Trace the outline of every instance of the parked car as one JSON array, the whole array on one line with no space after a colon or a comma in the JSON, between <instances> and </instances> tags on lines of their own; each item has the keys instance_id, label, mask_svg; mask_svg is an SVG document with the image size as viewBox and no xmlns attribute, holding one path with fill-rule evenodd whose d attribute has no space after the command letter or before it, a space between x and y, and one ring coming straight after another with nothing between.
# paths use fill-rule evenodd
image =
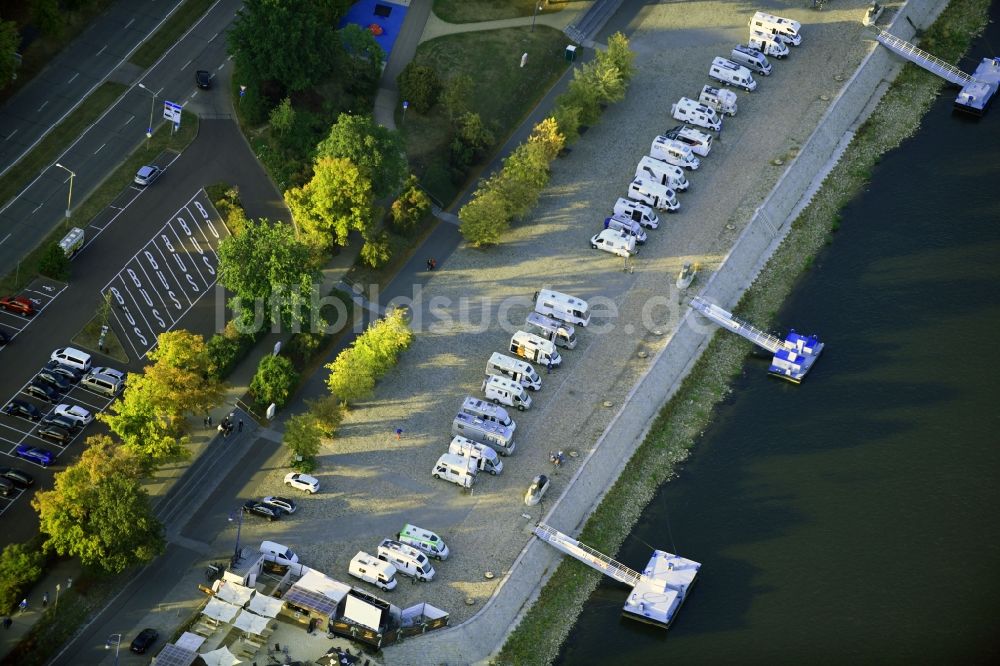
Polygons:
<instances>
[{"instance_id":1,"label":"parked car","mask_svg":"<svg viewBox=\"0 0 1000 666\"><path fill-rule=\"evenodd\" d=\"M60 392L50 384L41 381L35 380L23 389L23 392L30 396L39 398L53 403L58 402L61 396Z\"/></svg>"},{"instance_id":2,"label":"parked car","mask_svg":"<svg viewBox=\"0 0 1000 666\"><path fill-rule=\"evenodd\" d=\"M69 443L73 436L70 431L57 425L52 424L40 425L34 433L36 436L63 444Z\"/></svg>"},{"instance_id":3,"label":"parked car","mask_svg":"<svg viewBox=\"0 0 1000 666\"><path fill-rule=\"evenodd\" d=\"M5 296L0 298L0 308L26 317L35 314L35 307L29 299L22 297Z\"/></svg>"},{"instance_id":4,"label":"parked car","mask_svg":"<svg viewBox=\"0 0 1000 666\"><path fill-rule=\"evenodd\" d=\"M19 488L29 488L34 482L33 477L27 473L17 469L3 467L5 468L0 468L0 478L6 479Z\"/></svg>"},{"instance_id":5,"label":"parked car","mask_svg":"<svg viewBox=\"0 0 1000 666\"><path fill-rule=\"evenodd\" d=\"M247 500L242 509L244 513L250 513L265 518L270 521L279 520L283 512L281 509L267 505L260 501L254 500Z\"/></svg>"},{"instance_id":6,"label":"parked car","mask_svg":"<svg viewBox=\"0 0 1000 666\"><path fill-rule=\"evenodd\" d=\"M277 496L266 496L261 501L265 504L280 509L284 512L290 514L295 513L297 506L294 500Z\"/></svg>"},{"instance_id":7,"label":"parked car","mask_svg":"<svg viewBox=\"0 0 1000 666\"><path fill-rule=\"evenodd\" d=\"M3 412L12 416L17 416L35 421L41 420L42 415L41 411L33 404L23 400L17 399L13 399L3 408Z\"/></svg>"},{"instance_id":8,"label":"parked car","mask_svg":"<svg viewBox=\"0 0 1000 666\"><path fill-rule=\"evenodd\" d=\"M56 406L53 412L54 414L77 422L81 425L86 425L90 423L94 420L94 416L90 411L78 405L72 404L64 403Z\"/></svg>"},{"instance_id":9,"label":"parked car","mask_svg":"<svg viewBox=\"0 0 1000 666\"><path fill-rule=\"evenodd\" d=\"M58 361L50 360L43 367L43 369L63 376L72 383L78 383L85 373L76 368L59 363Z\"/></svg>"},{"instance_id":10,"label":"parked car","mask_svg":"<svg viewBox=\"0 0 1000 666\"><path fill-rule=\"evenodd\" d=\"M549 478L545 475L539 475L534 478L525 495L524 499L524 503L529 506L537 505L549 488L550 482Z\"/></svg>"},{"instance_id":11,"label":"parked car","mask_svg":"<svg viewBox=\"0 0 1000 666\"><path fill-rule=\"evenodd\" d=\"M88 374L95 375L104 375L112 377L118 380L123 384L127 382L127 373L110 367L93 367Z\"/></svg>"},{"instance_id":12,"label":"parked car","mask_svg":"<svg viewBox=\"0 0 1000 666\"><path fill-rule=\"evenodd\" d=\"M34 447L29 445L20 445L15 449L15 454L19 457L42 466L46 467L50 465L55 461L56 457L54 453L46 449L38 447Z\"/></svg>"},{"instance_id":13,"label":"parked car","mask_svg":"<svg viewBox=\"0 0 1000 666\"><path fill-rule=\"evenodd\" d=\"M158 632L152 628L146 628L141 631L131 643L130 647L130 651L137 654L143 654L155 643L158 638Z\"/></svg>"},{"instance_id":14,"label":"parked car","mask_svg":"<svg viewBox=\"0 0 1000 666\"><path fill-rule=\"evenodd\" d=\"M40 381L51 386L59 392L64 393L70 390L71 386L70 380L60 373L44 369L38 373L37 378Z\"/></svg>"},{"instance_id":15,"label":"parked car","mask_svg":"<svg viewBox=\"0 0 1000 666\"><path fill-rule=\"evenodd\" d=\"M319 490L320 486L318 479L309 475L301 473L292 472L287 474L284 478L285 485L313 494Z\"/></svg>"},{"instance_id":16,"label":"parked car","mask_svg":"<svg viewBox=\"0 0 1000 666\"><path fill-rule=\"evenodd\" d=\"M83 424L74 419L52 412L42 418L41 423L44 425L51 425L60 427L72 433L74 433L81 428Z\"/></svg>"},{"instance_id":17,"label":"parked car","mask_svg":"<svg viewBox=\"0 0 1000 666\"><path fill-rule=\"evenodd\" d=\"M8 334L1 330L0 331L0 346L5 346L10 342L10 338Z\"/></svg>"},{"instance_id":18,"label":"parked car","mask_svg":"<svg viewBox=\"0 0 1000 666\"><path fill-rule=\"evenodd\" d=\"M212 77L211 72L204 70L197 70L195 73L195 80L198 87L202 89L208 89L211 87Z\"/></svg>"},{"instance_id":19,"label":"parked car","mask_svg":"<svg viewBox=\"0 0 1000 666\"><path fill-rule=\"evenodd\" d=\"M134 183L141 186L146 186L151 184L162 174L163 170L159 166L151 165L147 165L140 168L137 172L134 178Z\"/></svg>"},{"instance_id":20,"label":"parked car","mask_svg":"<svg viewBox=\"0 0 1000 666\"><path fill-rule=\"evenodd\" d=\"M8 497L12 495L17 492L17 488L14 483L4 478L0 477L0 496L4 497Z\"/></svg>"}]
</instances>

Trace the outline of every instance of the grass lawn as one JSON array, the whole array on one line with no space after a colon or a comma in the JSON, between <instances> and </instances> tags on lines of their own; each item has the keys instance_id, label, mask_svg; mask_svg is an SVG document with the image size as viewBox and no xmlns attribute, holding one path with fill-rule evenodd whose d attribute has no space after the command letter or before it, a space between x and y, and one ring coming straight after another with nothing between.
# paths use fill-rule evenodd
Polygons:
<instances>
[{"instance_id":1,"label":"grass lawn","mask_svg":"<svg viewBox=\"0 0 1000 666\"><path fill-rule=\"evenodd\" d=\"M564 50L568 40L560 31L538 25L533 33L526 27L445 36L420 44L414 59L417 63L433 67L443 82L458 74L468 74L475 83L471 106L494 131L499 146L563 73L568 65L564 58ZM448 159L448 144L450 140L450 123L440 103L424 116L411 110L402 118L397 110L397 124L406 136L408 156L412 167L424 186L445 207L461 189L463 183L455 184L449 172ZM521 69L519 53L529 53L527 65Z\"/></svg>"},{"instance_id":2,"label":"grass lawn","mask_svg":"<svg viewBox=\"0 0 1000 666\"><path fill-rule=\"evenodd\" d=\"M215 0L185 0L184 4L177 9L156 32L137 49L129 61L144 69L148 68L196 22L207 10Z\"/></svg>"},{"instance_id":3,"label":"grass lawn","mask_svg":"<svg viewBox=\"0 0 1000 666\"><path fill-rule=\"evenodd\" d=\"M534 0L434 0L433 11L441 19L450 23L466 23L531 16L534 11ZM539 13L552 13L560 11L567 5L569 1L539 0L538 4L543 8Z\"/></svg>"}]
</instances>

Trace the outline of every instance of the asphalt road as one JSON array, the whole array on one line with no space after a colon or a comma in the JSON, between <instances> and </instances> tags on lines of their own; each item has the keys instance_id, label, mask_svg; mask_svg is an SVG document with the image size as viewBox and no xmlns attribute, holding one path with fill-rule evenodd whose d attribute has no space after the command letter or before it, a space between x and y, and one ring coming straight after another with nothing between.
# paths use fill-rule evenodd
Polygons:
<instances>
[{"instance_id":1,"label":"asphalt road","mask_svg":"<svg viewBox=\"0 0 1000 666\"><path fill-rule=\"evenodd\" d=\"M205 69L217 74L226 65L227 58L224 32L241 4L238 0L219 0L205 16L153 67L138 79L123 72L132 87L55 160L76 174L73 184L73 200L78 203L130 154L143 143L152 115L154 127L162 122L164 99L190 107L207 117L223 117L229 113L228 99L219 91L198 91L194 81L194 70ZM13 269L18 261L64 220L70 175L53 164L41 172L33 182L0 210L0 271L6 272ZM146 90L138 87L139 82L158 93L155 98ZM44 92L39 91L38 106L45 104ZM224 106L217 104L216 99L227 100Z\"/></svg>"}]
</instances>

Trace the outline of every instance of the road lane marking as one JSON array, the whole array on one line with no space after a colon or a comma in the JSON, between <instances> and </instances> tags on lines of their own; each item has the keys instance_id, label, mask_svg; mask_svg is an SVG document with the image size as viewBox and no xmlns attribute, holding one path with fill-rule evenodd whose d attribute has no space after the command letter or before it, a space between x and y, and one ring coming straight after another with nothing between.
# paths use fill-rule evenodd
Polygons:
<instances>
[{"instance_id":1,"label":"road lane marking","mask_svg":"<svg viewBox=\"0 0 1000 666\"><path fill-rule=\"evenodd\" d=\"M17 133L18 129L19 128L15 128L9 135L8 134L5 140L9 140Z\"/></svg>"},{"instance_id":2,"label":"road lane marking","mask_svg":"<svg viewBox=\"0 0 1000 666\"><path fill-rule=\"evenodd\" d=\"M127 29L135 22L135 18L133 18L124 26L123 30L126 29Z\"/></svg>"},{"instance_id":3,"label":"road lane marking","mask_svg":"<svg viewBox=\"0 0 1000 666\"><path fill-rule=\"evenodd\" d=\"M94 152L95 155L101 151L107 144L105 144L107 143L103 144L95 151Z\"/></svg>"},{"instance_id":4,"label":"road lane marking","mask_svg":"<svg viewBox=\"0 0 1000 666\"><path fill-rule=\"evenodd\" d=\"M186 70L189 65L191 64L192 60L189 60L180 68L182 72L183 71Z\"/></svg>"},{"instance_id":5,"label":"road lane marking","mask_svg":"<svg viewBox=\"0 0 1000 666\"><path fill-rule=\"evenodd\" d=\"M127 125L132 122L135 118L135 116L134 115L130 115L129 119L124 122L122 126L123 127Z\"/></svg>"},{"instance_id":6,"label":"road lane marking","mask_svg":"<svg viewBox=\"0 0 1000 666\"><path fill-rule=\"evenodd\" d=\"M102 53L107 49L108 45L106 43L97 53L96 55L100 55Z\"/></svg>"},{"instance_id":7,"label":"road lane marking","mask_svg":"<svg viewBox=\"0 0 1000 666\"><path fill-rule=\"evenodd\" d=\"M220 33L218 32L217 31L208 42L210 43L216 39L218 37Z\"/></svg>"},{"instance_id":8,"label":"road lane marking","mask_svg":"<svg viewBox=\"0 0 1000 666\"><path fill-rule=\"evenodd\" d=\"M49 102L47 99L38 109L38 111L41 111Z\"/></svg>"},{"instance_id":9,"label":"road lane marking","mask_svg":"<svg viewBox=\"0 0 1000 666\"><path fill-rule=\"evenodd\" d=\"M11 237L11 233L8 233L1 241L0 239L0 244L2 244Z\"/></svg>"},{"instance_id":10,"label":"road lane marking","mask_svg":"<svg viewBox=\"0 0 1000 666\"><path fill-rule=\"evenodd\" d=\"M77 72L66 82L68 83L72 83L72 81L76 79L79 75L79 72Z\"/></svg>"}]
</instances>

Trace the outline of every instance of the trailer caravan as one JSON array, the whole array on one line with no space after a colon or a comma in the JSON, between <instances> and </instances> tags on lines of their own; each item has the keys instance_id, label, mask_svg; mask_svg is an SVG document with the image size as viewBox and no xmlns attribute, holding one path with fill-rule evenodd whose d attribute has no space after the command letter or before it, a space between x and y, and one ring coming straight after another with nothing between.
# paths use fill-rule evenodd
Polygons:
<instances>
[{"instance_id":1,"label":"trailer caravan","mask_svg":"<svg viewBox=\"0 0 1000 666\"><path fill-rule=\"evenodd\" d=\"M491 448L485 445L460 436L454 436L450 443L448 453L451 454L468 457L475 461L478 470L486 472L494 476L499 475L503 470L503 464L496 452Z\"/></svg>"},{"instance_id":2,"label":"trailer caravan","mask_svg":"<svg viewBox=\"0 0 1000 666\"><path fill-rule=\"evenodd\" d=\"M516 331L510 341L510 351L523 358L548 366L556 367L561 364L562 359L552 342L539 336L523 331Z\"/></svg>"},{"instance_id":3,"label":"trailer caravan","mask_svg":"<svg viewBox=\"0 0 1000 666\"><path fill-rule=\"evenodd\" d=\"M616 202L613 209L613 216L619 219L630 219L637 222L644 227L650 229L656 229L659 225L659 219L655 212L648 206L628 199L619 197ZM673 189L686 189L687 182L685 179L685 188L678 187Z\"/></svg>"},{"instance_id":4,"label":"trailer caravan","mask_svg":"<svg viewBox=\"0 0 1000 666\"><path fill-rule=\"evenodd\" d=\"M772 66L765 56L759 50L742 45L737 45L732 49L730 57L732 61L742 65L765 76L769 76L772 72Z\"/></svg>"},{"instance_id":5,"label":"trailer caravan","mask_svg":"<svg viewBox=\"0 0 1000 666\"><path fill-rule=\"evenodd\" d=\"M709 129L715 131L720 131L722 128L722 122L713 109L696 101L686 97L681 97L679 101L671 106L671 115L677 120Z\"/></svg>"},{"instance_id":6,"label":"trailer caravan","mask_svg":"<svg viewBox=\"0 0 1000 666\"><path fill-rule=\"evenodd\" d=\"M737 63L722 57L715 57L710 67L709 77L719 81L726 85L732 85L741 87L750 92L756 89L757 83L753 78L750 70Z\"/></svg>"},{"instance_id":7,"label":"trailer caravan","mask_svg":"<svg viewBox=\"0 0 1000 666\"><path fill-rule=\"evenodd\" d=\"M705 84L699 96L699 101L704 104L713 108L719 113L723 113L731 117L736 115L738 110L737 97L734 92L726 89L721 89Z\"/></svg>"},{"instance_id":8,"label":"trailer caravan","mask_svg":"<svg viewBox=\"0 0 1000 666\"><path fill-rule=\"evenodd\" d=\"M485 372L486 376L495 375L512 379L521 383L522 386L531 390L537 390L541 388L541 379L531 364L494 351L487 363Z\"/></svg>"},{"instance_id":9,"label":"trailer caravan","mask_svg":"<svg viewBox=\"0 0 1000 666\"><path fill-rule=\"evenodd\" d=\"M553 342L557 346L572 349L576 347L577 340L573 326L535 312L530 312L526 318L525 327L528 331Z\"/></svg>"},{"instance_id":10,"label":"trailer caravan","mask_svg":"<svg viewBox=\"0 0 1000 666\"><path fill-rule=\"evenodd\" d=\"M801 37L800 32L801 26L799 22L758 11L753 16L748 23L751 31L755 31L773 34L784 38L784 41L798 47L801 42Z\"/></svg>"},{"instance_id":11,"label":"trailer caravan","mask_svg":"<svg viewBox=\"0 0 1000 666\"><path fill-rule=\"evenodd\" d=\"M790 51L784 40L772 34L751 30L747 45L752 48L756 49L766 55L781 59L787 57Z\"/></svg>"},{"instance_id":12,"label":"trailer caravan","mask_svg":"<svg viewBox=\"0 0 1000 666\"><path fill-rule=\"evenodd\" d=\"M688 146L659 134L652 142L649 154L652 158L689 170L697 170L700 165L700 160L696 157Z\"/></svg>"},{"instance_id":13,"label":"trailer caravan","mask_svg":"<svg viewBox=\"0 0 1000 666\"><path fill-rule=\"evenodd\" d=\"M554 290L544 289L535 292L534 297L535 302L534 309L538 313L558 319L569 323L586 327L590 319L589 307L586 301Z\"/></svg>"},{"instance_id":14,"label":"trailer caravan","mask_svg":"<svg viewBox=\"0 0 1000 666\"><path fill-rule=\"evenodd\" d=\"M502 456L507 456L514 452L516 445L514 439L514 429L492 421L485 421L460 412L453 420L451 431L452 436L461 436L476 442L482 443L492 448ZM499 382L507 382L515 387L521 388L514 382L500 378L494 378ZM528 397L528 404L530 407L530 397ZM521 389L522 393L527 397L526 393Z\"/></svg>"},{"instance_id":15,"label":"trailer caravan","mask_svg":"<svg viewBox=\"0 0 1000 666\"><path fill-rule=\"evenodd\" d=\"M635 177L652 180L673 190L684 190L690 185L680 168L665 161L648 156L644 156L637 165L635 172ZM670 208L668 201L667 211L673 212L680 208L679 204L674 208Z\"/></svg>"}]
</instances>

